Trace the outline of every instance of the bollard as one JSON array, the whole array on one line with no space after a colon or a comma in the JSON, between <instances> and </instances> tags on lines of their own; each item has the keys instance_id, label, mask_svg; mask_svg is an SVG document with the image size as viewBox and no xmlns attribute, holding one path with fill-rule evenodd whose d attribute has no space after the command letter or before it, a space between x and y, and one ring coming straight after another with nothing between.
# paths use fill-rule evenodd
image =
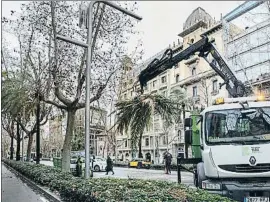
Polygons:
<instances>
[{"instance_id":1,"label":"bollard","mask_svg":"<svg viewBox=\"0 0 270 202\"><path fill-rule=\"evenodd\" d=\"M177 172L178 182L180 185L181 181L181 173L180 169L181 165L181 157L178 153L177 162Z\"/></svg>"}]
</instances>

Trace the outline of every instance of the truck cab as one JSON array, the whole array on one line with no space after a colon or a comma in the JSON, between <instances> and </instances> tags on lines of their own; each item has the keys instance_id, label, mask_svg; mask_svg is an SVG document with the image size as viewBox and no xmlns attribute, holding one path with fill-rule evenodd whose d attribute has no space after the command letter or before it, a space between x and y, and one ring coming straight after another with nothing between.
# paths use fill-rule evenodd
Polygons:
<instances>
[{"instance_id":1,"label":"truck cab","mask_svg":"<svg viewBox=\"0 0 270 202\"><path fill-rule=\"evenodd\" d=\"M197 118L198 122L194 123L190 120L185 122L191 124L184 124L191 128L192 124L196 124L199 129L198 138L200 143L199 147L201 152L201 157L202 161L195 166L194 178L194 182L197 187L207 190L213 193L224 195L238 201L269 201L270 193L270 102L262 96L256 97L226 98L219 98L215 100L215 105L206 108ZM191 146L197 146L192 139L192 134L186 130L186 141L190 140Z\"/></svg>"}]
</instances>

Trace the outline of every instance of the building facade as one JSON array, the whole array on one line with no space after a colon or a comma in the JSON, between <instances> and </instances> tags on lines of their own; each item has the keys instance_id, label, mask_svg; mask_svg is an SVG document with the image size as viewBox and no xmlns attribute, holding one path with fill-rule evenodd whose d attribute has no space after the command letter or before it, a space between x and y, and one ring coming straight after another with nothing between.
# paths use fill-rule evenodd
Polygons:
<instances>
[{"instance_id":1,"label":"building facade","mask_svg":"<svg viewBox=\"0 0 270 202\"><path fill-rule=\"evenodd\" d=\"M107 121L107 111L103 109L96 107L91 107L90 120L90 153L97 156L107 156L108 153L113 153L110 148L108 143L107 137L108 135L106 131ZM84 145L85 117L85 109L81 109L76 112L74 138L73 140L76 141L76 138L81 138L82 141L81 144Z\"/></svg>"},{"instance_id":2,"label":"building facade","mask_svg":"<svg viewBox=\"0 0 270 202\"><path fill-rule=\"evenodd\" d=\"M223 86L220 90L218 85L224 81L214 72L204 59L195 55L186 60L182 61L173 67L148 82L146 87L144 90L145 93L158 93L167 96L171 95L175 89L179 89L183 90L193 103L193 109L200 109L211 105L214 98L221 96L227 97L229 95ZM184 138L183 123L178 123L169 127L165 126L160 116L154 116L152 126L143 134L142 145L142 149L143 157L145 158L150 156L154 163L163 163L163 155L166 150L172 153L173 157L176 157L178 149L184 150ZM182 38L182 42L173 43L170 47L174 53L180 52L199 40L204 35L215 39L215 45L222 55L224 51L222 36L222 22L216 22L205 10L199 7L192 12L184 24L182 32L178 36ZM129 99L135 96L136 93L132 87L133 81L146 66L155 58L160 58L163 54L165 50L162 50L139 66L131 68L125 74L127 78L123 78L124 88L121 92L121 99ZM117 149L117 155L122 156L124 161L131 160L131 143L129 134L119 134L117 137L118 145L120 145ZM186 116L190 115L187 111ZM209 60L211 61L211 56L209 56Z\"/></svg>"},{"instance_id":3,"label":"building facade","mask_svg":"<svg viewBox=\"0 0 270 202\"><path fill-rule=\"evenodd\" d=\"M224 38L224 43L226 44L226 48L225 53L228 63L237 76L237 78L244 82L247 86L251 85L253 90L255 94L263 94L270 97L270 17L269 2L265 1L260 4L251 10L245 11L242 6L251 2L246 2L237 9L236 9L223 18L226 19L222 22L225 23L224 27L231 23L226 21L227 16L241 15L236 18L243 18L248 12L257 13L265 13L260 19L257 15L258 22L254 25L243 30L238 34L233 37L227 34ZM227 30L224 30L225 35Z\"/></svg>"}]
</instances>

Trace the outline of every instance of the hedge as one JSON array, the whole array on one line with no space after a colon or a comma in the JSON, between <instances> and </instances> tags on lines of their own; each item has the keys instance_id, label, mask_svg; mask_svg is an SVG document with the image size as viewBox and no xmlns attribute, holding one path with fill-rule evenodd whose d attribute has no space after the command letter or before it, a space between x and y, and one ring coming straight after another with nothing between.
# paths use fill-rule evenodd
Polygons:
<instances>
[{"instance_id":1,"label":"hedge","mask_svg":"<svg viewBox=\"0 0 270 202\"><path fill-rule=\"evenodd\" d=\"M82 202L182 202L204 202L202 201L214 202L218 201L227 202L232 200L217 195L211 194L205 191L186 187L186 186L171 182L153 180L129 179L103 178L92 178L88 180L82 178L74 177L70 172L64 172L49 166L39 164L39 165L11 160L3 159L4 162L28 178L41 185L49 187L53 191L58 191L63 201Z\"/></svg>"},{"instance_id":2,"label":"hedge","mask_svg":"<svg viewBox=\"0 0 270 202\"><path fill-rule=\"evenodd\" d=\"M163 164L151 164L150 169L153 170L163 170L165 169L165 165ZM113 166L118 167L128 167L128 163L117 162L113 164L115 165ZM182 166L189 170L192 170L193 166L194 165L185 165L183 164ZM177 166L176 164L172 164L171 166L171 170L173 171L177 171ZM186 170L181 168L182 171L186 171Z\"/></svg>"}]
</instances>

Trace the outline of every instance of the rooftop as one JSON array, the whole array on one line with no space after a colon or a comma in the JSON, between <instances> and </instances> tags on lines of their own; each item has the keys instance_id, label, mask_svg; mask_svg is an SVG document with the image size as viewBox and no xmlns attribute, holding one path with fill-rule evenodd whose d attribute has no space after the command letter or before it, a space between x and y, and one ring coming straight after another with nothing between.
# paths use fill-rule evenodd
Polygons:
<instances>
[{"instance_id":1,"label":"rooftop","mask_svg":"<svg viewBox=\"0 0 270 202\"><path fill-rule=\"evenodd\" d=\"M183 37L199 28L199 27L203 27L207 29L213 25L214 23L215 25L215 21L203 8L199 7L198 7L191 13L185 22L183 26L183 31L177 36L179 36Z\"/></svg>"}]
</instances>

